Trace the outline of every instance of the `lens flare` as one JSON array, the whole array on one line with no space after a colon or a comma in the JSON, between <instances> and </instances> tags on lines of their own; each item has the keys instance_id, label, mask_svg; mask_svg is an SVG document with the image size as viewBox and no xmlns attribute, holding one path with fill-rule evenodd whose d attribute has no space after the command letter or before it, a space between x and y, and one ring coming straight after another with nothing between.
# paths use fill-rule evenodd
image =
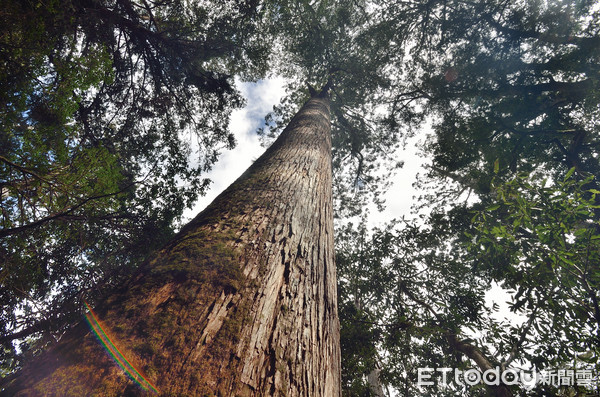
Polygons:
<instances>
[{"instance_id":1,"label":"lens flare","mask_svg":"<svg viewBox=\"0 0 600 397\"><path fill-rule=\"evenodd\" d=\"M92 330L106 350L110 355L132 380L145 390L151 390L155 393L158 393L157 388L132 365L118 348L114 344L100 324L97 318L86 301L84 303L88 311L85 316Z\"/></svg>"}]
</instances>

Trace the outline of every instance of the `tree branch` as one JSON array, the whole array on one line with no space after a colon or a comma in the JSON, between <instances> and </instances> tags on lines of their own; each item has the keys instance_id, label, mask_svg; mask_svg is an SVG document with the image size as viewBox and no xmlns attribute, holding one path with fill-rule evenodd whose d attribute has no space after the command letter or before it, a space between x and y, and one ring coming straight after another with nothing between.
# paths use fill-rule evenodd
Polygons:
<instances>
[{"instance_id":1,"label":"tree branch","mask_svg":"<svg viewBox=\"0 0 600 397\"><path fill-rule=\"evenodd\" d=\"M2 238L34 228L51 221L56 220L69 215L76 210L91 201L117 195L123 192L135 184L135 182L128 185L124 188L116 192L95 196L89 197L77 204L68 209L40 219L34 222L29 223L24 225L12 228L0 230L0 238Z\"/></svg>"},{"instance_id":2,"label":"tree branch","mask_svg":"<svg viewBox=\"0 0 600 397\"><path fill-rule=\"evenodd\" d=\"M482 372L494 368L494 367L488 358L482 353L480 349L473 345L464 341L459 340L456 333L445 333L444 336L447 340L452 348L473 360L478 366ZM441 322L441 316L437 313L433 307L426 302L416 297L412 292L405 288L402 289L407 295L407 296L418 304L425 308ZM513 396L512 392L504 383L497 386L487 385L494 393L496 397L509 397Z\"/></svg>"}]
</instances>

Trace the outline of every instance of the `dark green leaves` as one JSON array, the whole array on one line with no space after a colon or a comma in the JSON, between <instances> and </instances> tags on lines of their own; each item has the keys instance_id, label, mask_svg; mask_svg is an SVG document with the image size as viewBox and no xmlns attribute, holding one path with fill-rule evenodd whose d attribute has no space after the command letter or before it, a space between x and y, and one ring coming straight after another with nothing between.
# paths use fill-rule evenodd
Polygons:
<instances>
[{"instance_id":1,"label":"dark green leaves","mask_svg":"<svg viewBox=\"0 0 600 397\"><path fill-rule=\"evenodd\" d=\"M202 174L211 168L221 150L234 144L228 125L230 112L242 105L242 99L233 86L232 74L240 72L256 78L265 72L267 44L255 30L261 18L256 2L220 2L218 7L211 3L191 5L178 0L156 2L120 0L116 1L50 1L40 2L3 1L0 19L0 238L0 333L7 352L12 349L11 342L45 330L44 338L60 334L64 327L78 319L82 297L92 301L116 286L153 250L165 242L183 213L209 185Z\"/></svg>"}]
</instances>

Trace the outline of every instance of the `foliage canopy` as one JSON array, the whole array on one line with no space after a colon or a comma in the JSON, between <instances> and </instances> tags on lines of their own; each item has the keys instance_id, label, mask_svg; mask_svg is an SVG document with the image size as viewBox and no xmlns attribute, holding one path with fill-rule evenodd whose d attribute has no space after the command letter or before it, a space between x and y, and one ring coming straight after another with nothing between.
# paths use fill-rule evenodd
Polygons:
<instances>
[{"instance_id":1,"label":"foliage canopy","mask_svg":"<svg viewBox=\"0 0 600 397\"><path fill-rule=\"evenodd\" d=\"M415 222L396 222L370 233L350 226L338 235L341 304L344 325L355 324L347 333L372 345L378 353L365 356L350 349L343 353L361 364L345 370L362 372L364 381L376 361L382 370L381 381L408 395L419 393L414 376L418 367L477 367L483 371L488 364L512 368L567 369L587 365L598 372L599 336L597 235L600 230L597 195L598 153L598 65L600 48L597 1L380 2L379 22L390 29L390 46L397 45L398 55L394 62L396 77L390 96L396 98L390 116L420 114L431 118L434 130L422 149L433 157L430 166L418 184L424 192L417 205L422 218ZM530 392L513 385L512 390L444 388L437 386L426 391L440 395L502 393L532 394L585 393L581 390L544 386ZM489 304L491 294L501 288L509 294L511 320L499 319L498 306ZM356 378L346 385L351 394L365 387Z\"/></svg>"},{"instance_id":2,"label":"foliage canopy","mask_svg":"<svg viewBox=\"0 0 600 397\"><path fill-rule=\"evenodd\" d=\"M203 175L215 162L220 150L234 145L234 139L228 128L229 113L244 103L233 85L233 74L259 76L264 74L266 45L254 31L261 15L255 2L224 1L218 10L208 3L189 6L185 1L76 0L50 1L2 1L0 17L0 185L1 193L0 266L0 326L6 367L15 366L13 341L44 330L42 343L60 335L65 326L79 319L83 296L92 301L129 275L151 250L161 246L172 233L184 208L190 206L210 183Z\"/></svg>"}]
</instances>

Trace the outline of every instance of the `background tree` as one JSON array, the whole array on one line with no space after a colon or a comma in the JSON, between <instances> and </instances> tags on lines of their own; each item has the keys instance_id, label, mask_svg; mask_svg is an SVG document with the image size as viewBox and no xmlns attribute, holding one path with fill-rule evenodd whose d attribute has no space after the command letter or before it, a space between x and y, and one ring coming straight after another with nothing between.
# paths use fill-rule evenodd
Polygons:
<instances>
[{"instance_id":1,"label":"background tree","mask_svg":"<svg viewBox=\"0 0 600 397\"><path fill-rule=\"evenodd\" d=\"M597 251L590 239L575 237L574 230L582 234L596 232L594 192L596 181L586 178L598 169L597 113L598 15L598 2L398 2L380 2L379 23L397 34L387 43L403 56L396 59L391 97L395 99L390 116L418 112L431 116L435 132L424 146L425 152L434 154L432 164L419 183L430 192L420 198L421 212L432 212L417 224L391 224L397 231L376 231L360 250L352 231L341 233L340 258L340 308L350 304L351 317L344 319L345 309L341 309L341 323L380 336L372 342L383 368L382 379L407 395L418 393L410 376L418 366L440 367L496 365L547 368L573 368L575 360L597 362L595 295L585 292L600 264L581 252ZM523 315L521 323L498 323L483 298L494 282L512 291L512 310ZM562 182L569 169L571 177L580 179L584 185ZM523 230L512 227L526 221L528 211L534 213ZM454 395L458 390L433 389L426 391ZM516 177L520 171L530 175L526 182ZM467 359L472 363L452 363L452 351L460 362ZM486 391L476 388L464 392L475 394ZM574 206L586 220L576 219ZM541 276L539 268L555 269ZM511 199L505 199L507 189L514 193ZM582 328L587 331L576 335L573 330ZM356 305L356 299L372 303ZM549 387L543 393L559 393ZM355 355L351 348L342 355ZM562 335L559 342L551 332ZM472 219L479 210L485 214ZM476 229L472 220L481 222Z\"/></svg>"},{"instance_id":2,"label":"background tree","mask_svg":"<svg viewBox=\"0 0 600 397\"><path fill-rule=\"evenodd\" d=\"M576 171L573 167L564 180L552 186L547 186L547 181L541 181L521 175L495 189L498 194L497 204L479 212L475 221L477 227L471 249L478 247L476 257L480 267L496 280L499 272L504 287L513 290L513 300L511 310L528 318L527 326L529 335L522 338L519 354L500 347L499 352L513 359L522 358L541 368L546 368L591 363L594 373L598 372L598 359L600 352L600 309L598 305L599 277L598 243L599 235L596 198L598 190L588 188L593 176L576 182L571 175ZM501 336L507 346L517 332L513 332ZM498 215L488 216L498 210Z\"/></svg>"},{"instance_id":3,"label":"background tree","mask_svg":"<svg viewBox=\"0 0 600 397\"><path fill-rule=\"evenodd\" d=\"M493 188L498 197L493 205L458 209L432 216L427 225L397 222L369 233L364 226L348 225L337 237L342 333L348 340L343 344L344 373L356 375L346 384L348 395L357 395L356 390L375 364L382 368L381 379L405 396L423 392L416 384L417 367L479 368L482 372L490 367L554 370L588 369L597 374L599 349L597 316L598 284L596 190L586 188L590 180L576 181L571 177L555 186L545 186L535 179L521 176ZM492 283L501 284L512 296L509 308L514 313L512 321L494 314L500 307L483 300ZM583 386L558 388L554 385L540 385L533 390L515 389L512 393L522 395L573 393L589 393ZM465 389L455 384L442 388L439 384L425 389L437 395L454 395L460 392L487 395L480 387ZM496 395L511 395L510 390L488 390Z\"/></svg>"},{"instance_id":4,"label":"background tree","mask_svg":"<svg viewBox=\"0 0 600 397\"><path fill-rule=\"evenodd\" d=\"M147 255L171 237L182 212L210 185L201 175L213 165L220 150L235 145L227 124L231 110L242 105L242 99L233 86L232 73L258 77L264 71L266 47L254 33L260 15L255 2L224 2L220 8L208 3L189 6L180 1L2 1L0 21L0 181L1 196L0 242L0 322L3 368L13 369L17 364L13 341L41 333L43 339L21 343L20 350L27 351L33 341L41 345L60 336L65 326L79 319L84 295L91 303L129 274Z\"/></svg>"},{"instance_id":5,"label":"background tree","mask_svg":"<svg viewBox=\"0 0 600 397\"><path fill-rule=\"evenodd\" d=\"M435 115L434 126L436 137L427 148L434 153L434 166L428 176L450 178L485 194L489 189L494 161L499 160L500 174L513 175L518 171L527 172L544 169L558 177L574 166L579 175L596 174L598 165L597 117L598 59L600 50L597 1L541 2L498 2L479 3L429 2L416 9L424 15L414 23L422 40L416 42L410 54L414 62L408 64L406 72L412 85L405 89L426 99L423 103Z\"/></svg>"}]
</instances>

